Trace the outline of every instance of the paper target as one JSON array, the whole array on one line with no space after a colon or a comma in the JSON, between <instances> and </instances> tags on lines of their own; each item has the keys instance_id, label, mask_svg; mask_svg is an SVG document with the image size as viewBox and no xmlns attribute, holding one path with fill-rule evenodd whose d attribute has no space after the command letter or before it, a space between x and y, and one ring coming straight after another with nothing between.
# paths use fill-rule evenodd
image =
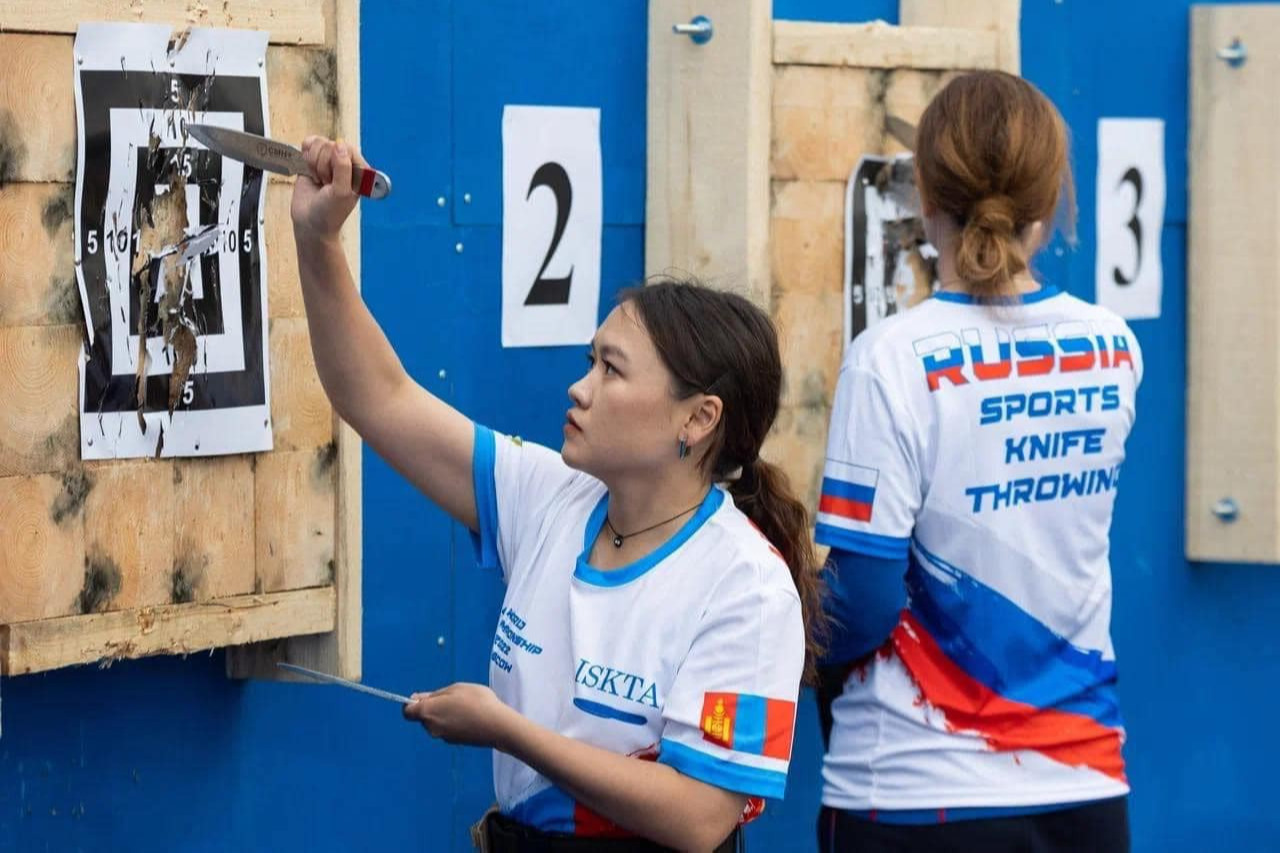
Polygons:
<instances>
[{"instance_id":1,"label":"paper target","mask_svg":"<svg viewBox=\"0 0 1280 853\"><path fill-rule=\"evenodd\" d=\"M82 24L75 42L75 86L79 142L75 210L76 270L88 329L80 369L81 456L87 459L228 454L272 449L267 351L267 281L262 229L266 183L263 172L208 151L185 133L186 122L197 121L266 135L268 114L265 75L266 33L192 28L184 41L167 26L116 24Z\"/></svg>"}]
</instances>

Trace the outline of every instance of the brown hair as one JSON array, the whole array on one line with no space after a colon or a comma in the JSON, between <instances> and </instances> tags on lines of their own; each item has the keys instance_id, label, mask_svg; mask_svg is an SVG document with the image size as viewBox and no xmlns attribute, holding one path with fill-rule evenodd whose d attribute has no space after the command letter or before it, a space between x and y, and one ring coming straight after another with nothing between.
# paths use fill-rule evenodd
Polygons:
<instances>
[{"instance_id":1,"label":"brown hair","mask_svg":"<svg viewBox=\"0 0 1280 853\"><path fill-rule=\"evenodd\" d=\"M1069 141L1066 126L1057 109L1035 86L1020 78L1001 71L980 71L959 76L946 85L928 105L917 128L915 157L919 188L927 210L949 215L961 229L956 255L956 272L975 296L992 296L1008 290L1011 280L1028 268L1029 260L1019 239L1026 227L1039 221L1048 224L1065 198L1065 230L1073 237L1074 193L1069 164Z\"/></svg>"},{"instance_id":2,"label":"brown hair","mask_svg":"<svg viewBox=\"0 0 1280 853\"><path fill-rule=\"evenodd\" d=\"M715 394L724 402L720 421L700 463L713 482L725 481L740 468L741 474L727 485L737 507L759 528L785 560L799 595L806 636L805 678L812 680L823 634L819 567L809 531L809 513L792 493L784 471L758 457L759 451L778 413L781 392L782 368L776 329L768 316L743 296L706 287L692 280L661 278L622 293L619 303L633 305L673 380L673 396L682 400L699 393Z\"/></svg>"}]
</instances>

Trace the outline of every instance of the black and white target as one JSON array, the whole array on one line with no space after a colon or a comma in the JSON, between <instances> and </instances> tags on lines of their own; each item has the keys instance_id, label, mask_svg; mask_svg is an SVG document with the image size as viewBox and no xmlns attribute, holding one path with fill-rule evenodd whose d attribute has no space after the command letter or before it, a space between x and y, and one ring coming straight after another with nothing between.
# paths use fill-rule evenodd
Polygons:
<instances>
[{"instance_id":1,"label":"black and white target","mask_svg":"<svg viewBox=\"0 0 1280 853\"><path fill-rule=\"evenodd\" d=\"M210 152L186 134L186 122L201 122L266 135L268 114L265 77L266 33L194 28L182 42L169 27L137 24L83 24L75 42L75 79L79 140L75 221L77 275L88 328L80 372L81 457L86 458L211 455L269 450L272 446L267 338L267 279L262 231L266 183L262 171ZM175 353L162 336L163 279L150 293L141 285L138 258L143 220L156 198L171 191L175 174L180 175L188 224L184 237L216 225L216 242L183 265L184 316L195 337L194 360L185 378L173 389Z\"/></svg>"}]
</instances>

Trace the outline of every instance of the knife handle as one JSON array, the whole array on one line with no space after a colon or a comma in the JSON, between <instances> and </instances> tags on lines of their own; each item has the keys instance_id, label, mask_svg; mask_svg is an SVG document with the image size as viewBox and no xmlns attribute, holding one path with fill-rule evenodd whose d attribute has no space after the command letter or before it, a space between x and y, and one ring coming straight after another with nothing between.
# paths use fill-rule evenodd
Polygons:
<instances>
[{"instance_id":1,"label":"knife handle","mask_svg":"<svg viewBox=\"0 0 1280 853\"><path fill-rule=\"evenodd\" d=\"M375 200L383 198L391 192L391 180L386 174L376 169L359 167L353 164L352 171L352 188L358 195Z\"/></svg>"}]
</instances>

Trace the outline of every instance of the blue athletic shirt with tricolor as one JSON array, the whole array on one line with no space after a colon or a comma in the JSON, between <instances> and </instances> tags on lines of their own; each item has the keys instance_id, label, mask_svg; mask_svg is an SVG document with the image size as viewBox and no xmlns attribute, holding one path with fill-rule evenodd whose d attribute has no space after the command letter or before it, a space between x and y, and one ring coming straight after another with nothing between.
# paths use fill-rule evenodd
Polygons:
<instances>
[{"instance_id":1,"label":"blue athletic shirt with tricolor","mask_svg":"<svg viewBox=\"0 0 1280 853\"><path fill-rule=\"evenodd\" d=\"M804 664L805 644L799 597L784 560L721 487L713 487L697 510L670 539L641 561L603 572L588 563L590 550L605 521L609 497L603 482L568 467L554 450L476 426L473 474L480 529L475 539L480 565L502 571L507 588L490 652L490 684L499 698L529 719L565 735L617 753L668 764L682 774L749 797L744 821L758 814L765 798L783 798L792 744L796 703ZM493 765L497 801L504 814L541 830L587 835L626 835L616 826L576 801L533 768L495 749Z\"/></svg>"},{"instance_id":2,"label":"blue athletic shirt with tricolor","mask_svg":"<svg viewBox=\"0 0 1280 853\"><path fill-rule=\"evenodd\" d=\"M982 301L947 291L869 328L851 343L841 370L832 415L817 524L817 541L844 551L906 560L907 603L887 645L852 670L832 710L834 724L823 770L825 805L862 812L1037 806L1097 800L1128 792L1121 749L1125 735L1116 696L1116 660L1110 636L1111 584L1108 529L1144 365L1133 331L1114 313L1048 287L1022 297Z\"/></svg>"}]
</instances>

